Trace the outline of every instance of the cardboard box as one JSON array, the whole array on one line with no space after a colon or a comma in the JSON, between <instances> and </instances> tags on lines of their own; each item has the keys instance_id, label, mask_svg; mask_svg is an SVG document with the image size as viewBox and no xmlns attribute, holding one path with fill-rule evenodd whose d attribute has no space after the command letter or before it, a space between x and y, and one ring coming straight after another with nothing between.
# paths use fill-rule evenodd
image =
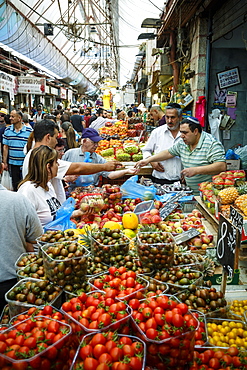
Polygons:
<instances>
[{"instance_id":1,"label":"cardboard box","mask_svg":"<svg viewBox=\"0 0 247 370\"><path fill-rule=\"evenodd\" d=\"M240 159L236 160L226 160L227 168L227 170L236 170L240 169Z\"/></svg>"}]
</instances>

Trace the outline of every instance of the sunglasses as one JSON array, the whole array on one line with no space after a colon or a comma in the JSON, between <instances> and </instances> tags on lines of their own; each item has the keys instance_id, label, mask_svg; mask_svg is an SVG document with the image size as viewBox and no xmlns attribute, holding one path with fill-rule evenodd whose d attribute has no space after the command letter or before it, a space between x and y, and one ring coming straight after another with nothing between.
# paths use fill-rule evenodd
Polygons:
<instances>
[{"instance_id":1,"label":"sunglasses","mask_svg":"<svg viewBox=\"0 0 247 370\"><path fill-rule=\"evenodd\" d=\"M5 117L5 114L1 114L0 112L0 117Z\"/></svg>"}]
</instances>

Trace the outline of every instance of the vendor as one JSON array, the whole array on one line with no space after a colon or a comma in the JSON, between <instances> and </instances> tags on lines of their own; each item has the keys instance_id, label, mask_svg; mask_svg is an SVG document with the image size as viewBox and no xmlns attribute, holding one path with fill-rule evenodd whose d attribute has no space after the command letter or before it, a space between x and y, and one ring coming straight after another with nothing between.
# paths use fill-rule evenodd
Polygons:
<instances>
[{"instance_id":1,"label":"vendor","mask_svg":"<svg viewBox=\"0 0 247 370\"><path fill-rule=\"evenodd\" d=\"M85 162L85 152L91 153L90 158L92 161L91 163L103 164L107 162L104 158L95 152L96 149L100 140L104 140L99 135L97 131L91 128L86 128L82 134L81 140L81 144L80 148L71 149L66 152L63 156L63 160L71 162ZM97 185L99 181L99 177L102 176L106 178L112 179L116 179L121 177L125 175L134 175L139 171L132 167L127 169L120 170L109 172L103 171L105 172L99 172L93 175L94 181L94 185Z\"/></svg>"},{"instance_id":2,"label":"vendor","mask_svg":"<svg viewBox=\"0 0 247 370\"><path fill-rule=\"evenodd\" d=\"M169 148L180 140L180 123L182 119L182 110L180 106L175 103L170 103L166 108L165 116L166 124L160 126L156 128L152 131L150 136L144 148L142 148L143 158L145 159L149 157L153 154L157 154L164 150ZM163 185L166 184L172 184L180 179L182 167L181 160L178 156L165 161L155 162L150 162L153 169L152 176L152 182Z\"/></svg>"},{"instance_id":3,"label":"vendor","mask_svg":"<svg viewBox=\"0 0 247 370\"><path fill-rule=\"evenodd\" d=\"M207 181L212 181L212 176L221 172L226 171L226 167L225 152L222 144L218 141L210 134L203 131L201 126L197 118L192 117L188 117L181 121L180 128L181 139L168 149L164 150L159 153L138 162L137 161L136 168L140 168L152 162L158 162L170 159L176 156L180 157L184 168L181 172L185 179L187 184L193 191L194 195L198 195L199 191L198 184Z\"/></svg>"}]
</instances>

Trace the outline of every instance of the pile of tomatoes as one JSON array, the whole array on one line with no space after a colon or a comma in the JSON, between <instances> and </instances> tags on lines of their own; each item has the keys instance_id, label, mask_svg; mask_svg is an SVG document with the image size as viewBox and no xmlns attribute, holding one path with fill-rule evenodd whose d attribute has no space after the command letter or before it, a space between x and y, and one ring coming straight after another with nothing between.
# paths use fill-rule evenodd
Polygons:
<instances>
[{"instance_id":1,"label":"pile of tomatoes","mask_svg":"<svg viewBox=\"0 0 247 370\"><path fill-rule=\"evenodd\" d=\"M84 339L79 349L73 365L73 370L77 370L81 369L88 370L142 370L145 351L145 344L141 341L134 337L121 335L111 332L106 333L88 334Z\"/></svg>"},{"instance_id":2,"label":"pile of tomatoes","mask_svg":"<svg viewBox=\"0 0 247 370\"><path fill-rule=\"evenodd\" d=\"M194 351L194 360L192 364L189 368L189 370L224 370L222 369L231 370L233 369L238 370L242 370L247 369L247 357L239 352L238 348L234 347L230 347L226 350L220 349L210 349L210 348L198 351Z\"/></svg>"},{"instance_id":3,"label":"pile of tomatoes","mask_svg":"<svg viewBox=\"0 0 247 370\"><path fill-rule=\"evenodd\" d=\"M89 293L81 293L81 295L70 300L62 304L62 310L79 324L81 334L102 330L106 330L109 326L112 330L120 330L123 325L125 326L131 314L131 310L129 306L120 300L108 296L103 292L96 291Z\"/></svg>"},{"instance_id":4,"label":"pile of tomatoes","mask_svg":"<svg viewBox=\"0 0 247 370\"><path fill-rule=\"evenodd\" d=\"M89 279L90 284L92 284L95 289L102 290L106 292L107 297L115 298L116 297L122 300L128 300L135 296L139 297L136 294L145 290L145 288L150 284L143 277L137 276L136 272L132 271L131 270L127 271L126 267L119 267L121 268L111 267L109 269L109 274L104 274L95 279Z\"/></svg>"},{"instance_id":5,"label":"pile of tomatoes","mask_svg":"<svg viewBox=\"0 0 247 370\"><path fill-rule=\"evenodd\" d=\"M54 362L56 362L56 370L63 365L64 361L68 361L69 357L69 351L67 347L69 342L69 338L71 333L71 327L64 322L59 321L46 316L32 316L26 315L30 317L23 321L18 318L15 324L9 328L0 332L0 369L8 369L25 370L30 368L37 369L49 369ZM53 308L47 305L49 311L52 313Z\"/></svg>"}]
</instances>

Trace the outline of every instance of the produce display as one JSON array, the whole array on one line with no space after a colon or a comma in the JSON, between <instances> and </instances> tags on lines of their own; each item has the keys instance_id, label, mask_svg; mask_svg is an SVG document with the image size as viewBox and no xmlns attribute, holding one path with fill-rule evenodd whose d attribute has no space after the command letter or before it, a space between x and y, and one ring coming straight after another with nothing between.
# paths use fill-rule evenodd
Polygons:
<instances>
[{"instance_id":1,"label":"produce display","mask_svg":"<svg viewBox=\"0 0 247 370\"><path fill-rule=\"evenodd\" d=\"M12 317L20 313L25 311L32 305L39 306L43 306L48 303L56 305L57 298L61 296L62 290L61 288L51 283L47 280L42 280L36 279L28 278L19 281L13 288L6 293L6 300L9 304L10 314Z\"/></svg>"},{"instance_id":2,"label":"produce display","mask_svg":"<svg viewBox=\"0 0 247 370\"><path fill-rule=\"evenodd\" d=\"M6 295L7 303L0 320L2 325L9 325L3 335L5 328L1 328L0 349L0 368L26 370L38 369L71 370L209 370L213 369L242 370L246 368L247 350L247 328L246 323L247 297L244 289L241 300L229 299L206 278L214 274L216 262L213 258L216 240L210 232L202 214L193 204L186 213L186 206L179 204L164 220L160 211L164 204L158 199L145 204L140 198L123 200L120 186L107 184L101 188L75 189L72 194L77 203L71 218L78 229L60 230L49 230L36 240L42 253L25 253L19 257L15 264L18 282ZM243 171L227 171L221 177L224 181L223 188L214 176L214 183L201 184L202 197L207 195L207 190L212 191L215 198L221 197L223 203L229 202L244 214L247 203L246 185ZM130 156L139 155L139 149L130 140L109 139L101 142L100 150L113 154L109 142L114 142L113 157L120 151ZM181 234L195 228L199 235L181 243ZM230 178L235 180L231 186L227 186ZM133 213L137 204L141 212ZM227 208L231 204L222 204ZM132 127L127 130L137 129Z\"/></svg>"},{"instance_id":3,"label":"produce display","mask_svg":"<svg viewBox=\"0 0 247 370\"><path fill-rule=\"evenodd\" d=\"M129 249L129 238L122 233L119 229L114 229L112 230L107 228L103 228L98 232L92 233L92 243L91 247L93 255L101 258L102 262L109 264L110 262L110 258L114 256L114 257L121 256L120 259L128 253Z\"/></svg>"},{"instance_id":4,"label":"produce display","mask_svg":"<svg viewBox=\"0 0 247 370\"><path fill-rule=\"evenodd\" d=\"M118 335L113 332L108 332L105 334L89 334L85 336L76 354L75 359L73 362L73 370L88 369L103 369L107 370L110 368L107 364L111 363L113 369L122 368L118 365L123 363L123 369L127 367L130 369L137 369L141 370L144 368L145 360L144 360L146 349L145 343L144 343L138 338L131 336Z\"/></svg>"},{"instance_id":5,"label":"produce display","mask_svg":"<svg viewBox=\"0 0 247 370\"><path fill-rule=\"evenodd\" d=\"M164 267L172 265L174 257L174 250L175 244L173 236L169 233L161 231L157 232L139 232L137 238L137 250L139 258L143 265L151 269L161 269Z\"/></svg>"},{"instance_id":6,"label":"produce display","mask_svg":"<svg viewBox=\"0 0 247 370\"><path fill-rule=\"evenodd\" d=\"M61 286L77 284L83 281L87 273L87 258L89 253L80 243L74 242L62 242L60 243L47 244L42 247L43 262L46 276L48 277L50 281Z\"/></svg>"},{"instance_id":7,"label":"produce display","mask_svg":"<svg viewBox=\"0 0 247 370\"><path fill-rule=\"evenodd\" d=\"M143 291L147 288L149 284L147 280L142 276L137 274L133 271L127 271L125 267L121 267L118 269L115 267L109 267L109 274L103 274L95 278L90 278L89 281L93 288L106 292L107 296L111 297L115 297L121 300L129 301L130 299L135 297L137 293Z\"/></svg>"},{"instance_id":8,"label":"produce display","mask_svg":"<svg viewBox=\"0 0 247 370\"><path fill-rule=\"evenodd\" d=\"M1 348L0 365L1 369L26 369L28 368L35 369L49 368L51 362L57 361L61 360L61 353L64 352L63 362L69 359L69 354L66 350L66 342L68 342L71 334L71 327L65 323L51 318L40 316L33 316L32 320L28 319L16 324L1 332Z\"/></svg>"}]
</instances>

